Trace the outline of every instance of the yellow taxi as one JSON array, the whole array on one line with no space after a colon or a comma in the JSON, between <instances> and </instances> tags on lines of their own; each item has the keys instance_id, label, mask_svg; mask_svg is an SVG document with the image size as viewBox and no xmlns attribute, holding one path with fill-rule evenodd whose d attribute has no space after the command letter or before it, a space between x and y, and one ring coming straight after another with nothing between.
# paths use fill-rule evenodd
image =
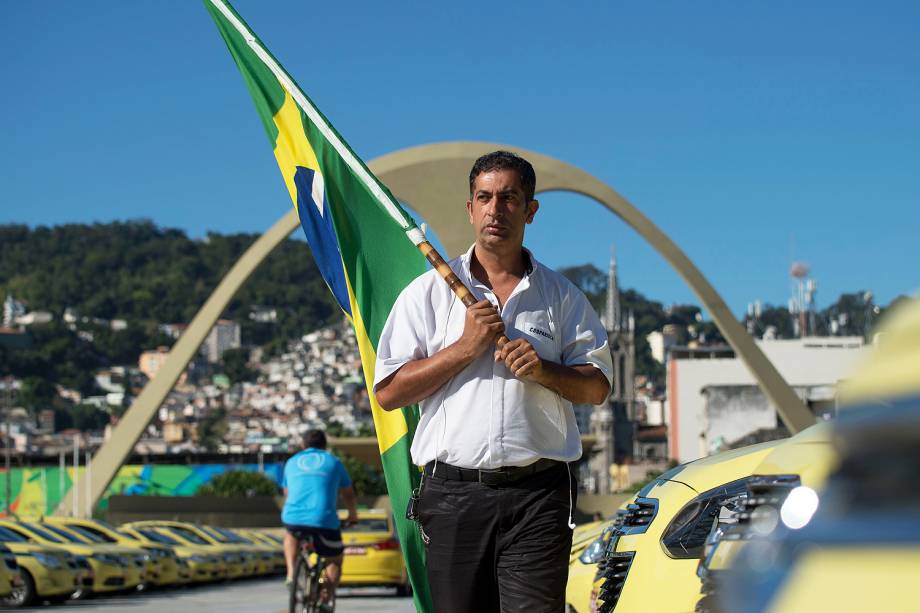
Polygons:
<instances>
[{"instance_id":1,"label":"yellow taxi","mask_svg":"<svg viewBox=\"0 0 920 613\"><path fill-rule=\"evenodd\" d=\"M86 559L92 569L93 575L91 586L80 585L81 589L88 589L94 593L109 592L135 588L142 583L145 566L145 554L140 550L87 542L79 536L55 526L43 526L30 522L15 522L7 520L0 520L0 526L34 543L60 548L72 554Z\"/></svg>"},{"instance_id":2,"label":"yellow taxi","mask_svg":"<svg viewBox=\"0 0 920 613\"><path fill-rule=\"evenodd\" d=\"M391 513L385 509L358 510L358 519L355 525L348 527L342 527L343 542L345 546L341 580L340 584L344 586L373 585L387 585L396 586L398 595L408 595L411 591L407 573ZM339 511L340 520L346 517L344 511Z\"/></svg>"},{"instance_id":3,"label":"yellow taxi","mask_svg":"<svg viewBox=\"0 0 920 613\"><path fill-rule=\"evenodd\" d=\"M270 538L264 533L253 530L234 528L214 528L218 530L242 539L247 543L251 544L259 548L262 553L263 558L267 563L267 567L266 574L279 574L286 571L286 567L283 552L283 546L281 540L274 540Z\"/></svg>"},{"instance_id":4,"label":"yellow taxi","mask_svg":"<svg viewBox=\"0 0 920 613\"><path fill-rule=\"evenodd\" d=\"M820 422L781 443L754 469L753 474L747 481L747 497L741 499L736 513L717 517L704 548L704 555L699 564L698 574L702 581L702 596L696 608L701 613L714 611L716 594L724 580L724 571L729 568L733 559L753 540L766 537L776 525L782 505L791 491L798 487L807 487L817 491L822 488L830 473L837 465L838 457L832 442L833 427L831 422Z\"/></svg>"},{"instance_id":5,"label":"yellow taxi","mask_svg":"<svg viewBox=\"0 0 920 613\"><path fill-rule=\"evenodd\" d=\"M15 587L21 586L22 582L18 564L15 555L4 545L0 544L0 577L0 598L9 597Z\"/></svg>"},{"instance_id":6,"label":"yellow taxi","mask_svg":"<svg viewBox=\"0 0 920 613\"><path fill-rule=\"evenodd\" d=\"M278 561L278 552L259 542L254 542L229 529L225 528L207 525L199 525L198 527L222 544L239 547L250 555L252 562L251 575L267 575L274 572ZM280 558L283 563L283 553Z\"/></svg>"},{"instance_id":7,"label":"yellow taxi","mask_svg":"<svg viewBox=\"0 0 920 613\"><path fill-rule=\"evenodd\" d=\"M80 579L71 555L62 549L40 545L19 534L0 525L0 542L6 545L14 555L20 572L21 582L13 586L10 595L0 598L0 605L7 607L24 607L44 600L61 602L70 598L72 594L80 588Z\"/></svg>"},{"instance_id":8,"label":"yellow taxi","mask_svg":"<svg viewBox=\"0 0 920 613\"><path fill-rule=\"evenodd\" d=\"M644 487L627 506L621 525L610 539L602 573L595 585L598 600L592 606L605 613L612 611L654 611L658 613L685 613L693 610L700 593L700 580L697 575L697 566L714 520L725 508L731 510L745 492L745 479L781 441L772 441L725 452L681 465L667 471Z\"/></svg>"},{"instance_id":9,"label":"yellow taxi","mask_svg":"<svg viewBox=\"0 0 920 613\"><path fill-rule=\"evenodd\" d=\"M839 459L820 493L804 486L794 488L780 505L777 524L766 539L749 543L734 560L716 601L720 610L733 612L802 613L809 611L880 611L902 613L917 611L916 580L920 575L920 490L915 485L920 466L920 300L905 301L882 324L873 350L865 364L839 386L840 413L833 427L833 445Z\"/></svg>"},{"instance_id":10,"label":"yellow taxi","mask_svg":"<svg viewBox=\"0 0 920 613\"><path fill-rule=\"evenodd\" d=\"M219 541L195 524L184 522L161 520L149 520L125 523L124 526L134 528L151 528L156 531L171 537L187 545L206 547L214 554L220 556L226 569L226 578L235 579L253 575L256 567L255 556L248 550L239 546L226 544Z\"/></svg>"},{"instance_id":11,"label":"yellow taxi","mask_svg":"<svg viewBox=\"0 0 920 613\"><path fill-rule=\"evenodd\" d=\"M140 542L155 542L172 548L178 557L180 579L184 582L191 582L200 583L221 580L226 578L227 573L222 554L215 553L214 548L209 545L199 545L189 544L179 539L152 528L138 527L130 527L123 525L118 528L117 532L131 538L135 538Z\"/></svg>"},{"instance_id":12,"label":"yellow taxi","mask_svg":"<svg viewBox=\"0 0 920 613\"><path fill-rule=\"evenodd\" d=\"M273 551L277 552L278 560L276 570L279 573L286 572L286 567L283 552L283 538L277 534L263 530L247 529L235 529L236 532L248 538L254 542L258 542L269 547Z\"/></svg>"},{"instance_id":13,"label":"yellow taxi","mask_svg":"<svg viewBox=\"0 0 920 613\"><path fill-rule=\"evenodd\" d=\"M194 582L193 572L189 563L186 559L179 557L177 553L176 564L177 562L177 577L176 584L181 585L185 585Z\"/></svg>"},{"instance_id":14,"label":"yellow taxi","mask_svg":"<svg viewBox=\"0 0 920 613\"><path fill-rule=\"evenodd\" d=\"M283 551L283 538L274 533L259 529L234 529L234 531L255 542L259 542L275 549L279 551Z\"/></svg>"},{"instance_id":15,"label":"yellow taxi","mask_svg":"<svg viewBox=\"0 0 920 613\"><path fill-rule=\"evenodd\" d=\"M168 586L179 582L179 567L177 557L171 548L165 545L146 540L139 540L117 532L115 528L100 520L64 517L46 517L43 523L47 525L62 527L90 542L114 544L145 551L149 557L146 563L146 581L155 586Z\"/></svg>"},{"instance_id":16,"label":"yellow taxi","mask_svg":"<svg viewBox=\"0 0 920 613\"><path fill-rule=\"evenodd\" d=\"M590 598L598 568L598 564L603 558L606 545L609 540L613 525L612 520L593 522L577 526L573 532L573 540L570 554L565 599L567 611L578 613L587 613L590 609Z\"/></svg>"}]
</instances>

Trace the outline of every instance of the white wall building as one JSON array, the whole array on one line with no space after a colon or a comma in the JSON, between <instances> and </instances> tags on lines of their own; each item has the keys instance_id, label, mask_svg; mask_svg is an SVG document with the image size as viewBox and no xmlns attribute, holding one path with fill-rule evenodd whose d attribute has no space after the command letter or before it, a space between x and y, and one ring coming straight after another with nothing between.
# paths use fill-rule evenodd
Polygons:
<instances>
[{"instance_id":1,"label":"white wall building","mask_svg":"<svg viewBox=\"0 0 920 613\"><path fill-rule=\"evenodd\" d=\"M214 326L209 333L201 347L201 351L206 357L208 361L214 363L219 362L224 352L229 349L234 348L239 348L241 345L241 330L239 324L230 320L219 320Z\"/></svg>"},{"instance_id":2,"label":"white wall building","mask_svg":"<svg viewBox=\"0 0 920 613\"><path fill-rule=\"evenodd\" d=\"M736 357L727 357L725 353L683 352L676 348L670 355L667 364L667 396L665 416L668 423L670 457L682 462L694 460L757 431L773 429L780 425L776 410L759 389L755 380L743 362ZM758 340L758 344L780 373L812 410L821 415L833 409L836 384L847 376L866 351L861 337L807 337L788 340Z\"/></svg>"}]
</instances>

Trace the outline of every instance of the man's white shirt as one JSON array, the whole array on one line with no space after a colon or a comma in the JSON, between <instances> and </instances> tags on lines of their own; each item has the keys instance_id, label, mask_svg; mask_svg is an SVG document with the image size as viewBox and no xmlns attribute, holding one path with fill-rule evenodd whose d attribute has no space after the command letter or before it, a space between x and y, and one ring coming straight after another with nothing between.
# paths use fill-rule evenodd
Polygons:
<instances>
[{"instance_id":1,"label":"man's white shirt","mask_svg":"<svg viewBox=\"0 0 920 613\"><path fill-rule=\"evenodd\" d=\"M430 396L419 403L421 413L411 448L412 459L418 466L434 460L466 468L492 469L504 466L524 466L543 458L565 461L576 461L583 452L571 402L537 383L523 381L515 377L503 362L494 362L494 345ZM528 340L541 358L567 366L590 364L600 369L611 382L612 362L606 332L584 294L562 275L541 265L528 252L532 266L499 311L509 340ZM374 387L410 361L426 358L457 341L463 333L466 309L435 270L429 270L410 283L400 294L386 322L378 344ZM478 300L487 299L498 308L498 301L492 291L469 273L472 248L448 264Z\"/></svg>"}]
</instances>

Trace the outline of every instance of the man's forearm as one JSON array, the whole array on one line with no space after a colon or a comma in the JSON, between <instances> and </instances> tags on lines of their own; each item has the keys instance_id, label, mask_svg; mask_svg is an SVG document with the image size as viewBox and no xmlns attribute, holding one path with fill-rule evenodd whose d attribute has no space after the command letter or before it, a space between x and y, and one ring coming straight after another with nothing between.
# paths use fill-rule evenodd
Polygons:
<instances>
[{"instance_id":1,"label":"man's forearm","mask_svg":"<svg viewBox=\"0 0 920 613\"><path fill-rule=\"evenodd\" d=\"M411 361L402 366L396 373L379 384L375 394L378 402L383 409L390 410L414 404L430 396L449 380L472 362L476 356L466 350L458 343L454 343L430 357Z\"/></svg>"},{"instance_id":2,"label":"man's forearm","mask_svg":"<svg viewBox=\"0 0 920 613\"><path fill-rule=\"evenodd\" d=\"M601 404L608 396L610 389L607 379L603 373L594 366L582 365L571 367L564 366L547 360L542 360L542 367L540 375L535 381L560 395L567 400L575 404Z\"/></svg>"},{"instance_id":3,"label":"man's forearm","mask_svg":"<svg viewBox=\"0 0 920 613\"><path fill-rule=\"evenodd\" d=\"M348 511L351 517L357 516L357 497L355 492L352 490L343 494L343 500Z\"/></svg>"}]
</instances>

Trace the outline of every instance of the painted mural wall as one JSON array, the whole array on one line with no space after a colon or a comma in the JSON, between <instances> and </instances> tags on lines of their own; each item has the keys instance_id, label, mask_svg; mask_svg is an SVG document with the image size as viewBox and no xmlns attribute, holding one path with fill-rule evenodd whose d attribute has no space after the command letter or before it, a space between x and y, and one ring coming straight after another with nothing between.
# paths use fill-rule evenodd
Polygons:
<instances>
[{"instance_id":1,"label":"painted mural wall","mask_svg":"<svg viewBox=\"0 0 920 613\"><path fill-rule=\"evenodd\" d=\"M218 475L228 471L239 470L257 472L261 469L258 464L205 464L201 465L126 465L122 467L108 488L97 508L107 509L109 495L172 496L193 496L198 488ZM77 490L77 505L85 505L87 498L86 490L85 467L78 467L75 476L73 467L67 467L63 471L57 467L37 467L33 468L15 468L10 471L11 513L21 517L38 517L52 514L68 490L76 484ZM262 466L263 473L280 485L284 463L267 463ZM0 468L0 517L6 516L6 471Z\"/></svg>"}]
</instances>

